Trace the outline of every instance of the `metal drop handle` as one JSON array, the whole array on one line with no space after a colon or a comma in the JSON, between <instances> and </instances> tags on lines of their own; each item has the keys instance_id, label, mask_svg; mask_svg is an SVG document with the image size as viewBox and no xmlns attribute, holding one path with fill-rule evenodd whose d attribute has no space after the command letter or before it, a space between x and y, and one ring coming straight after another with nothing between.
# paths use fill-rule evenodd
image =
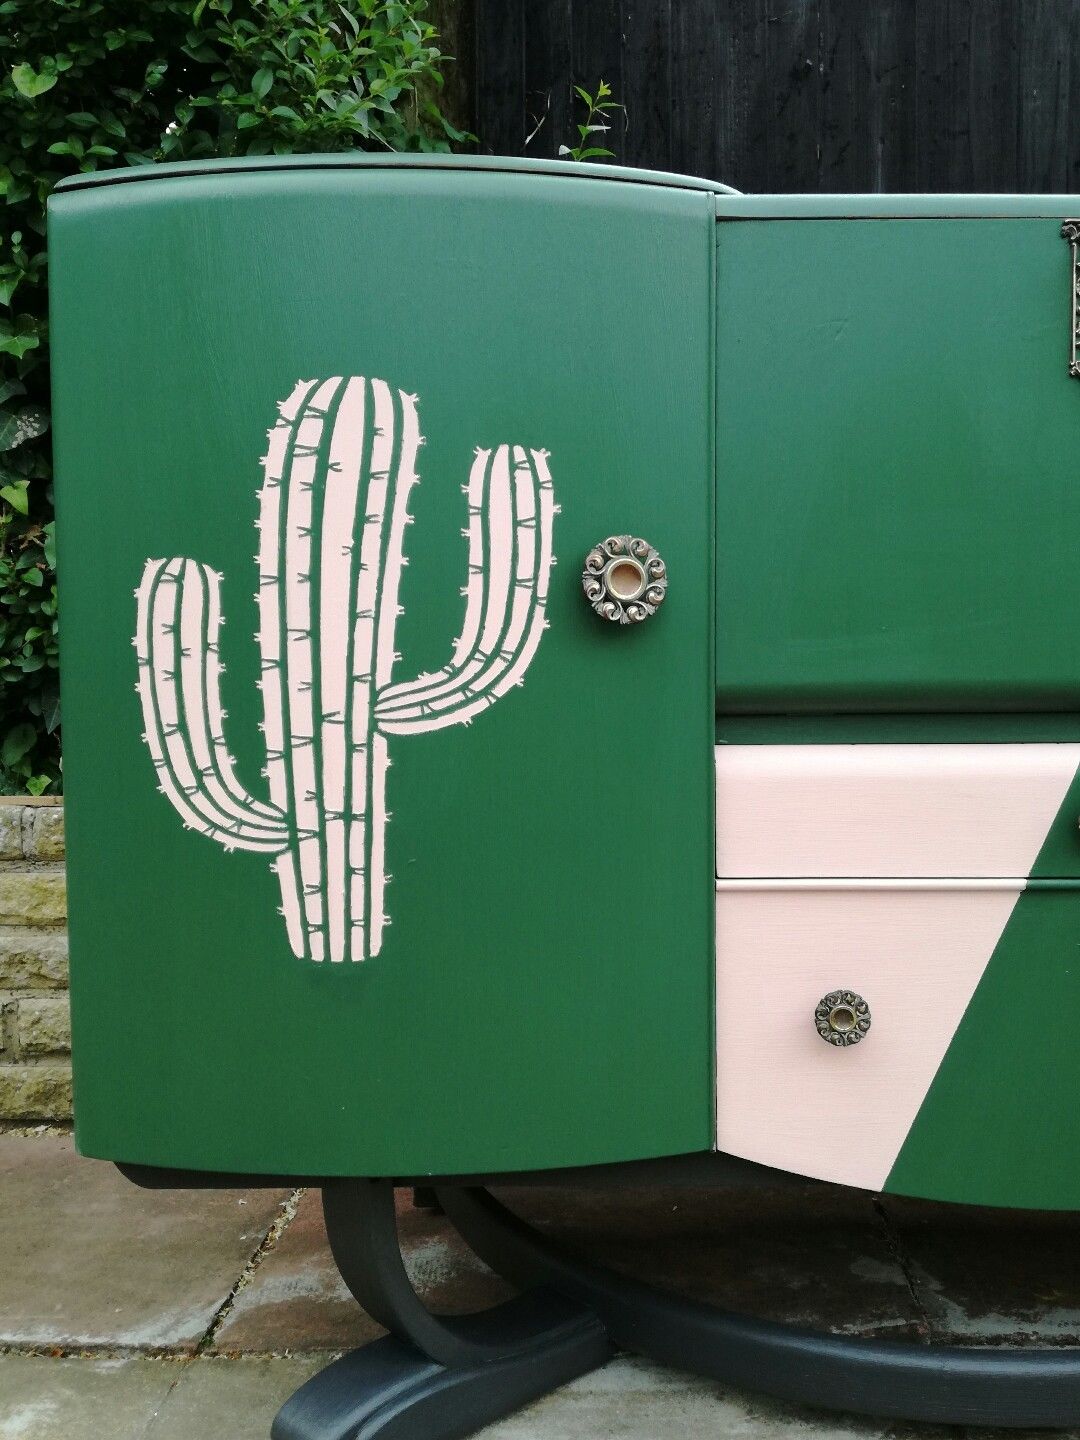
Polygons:
<instances>
[{"instance_id":1,"label":"metal drop handle","mask_svg":"<svg viewBox=\"0 0 1080 1440\"><path fill-rule=\"evenodd\" d=\"M624 625L639 623L653 616L665 600L668 585L666 565L656 549L644 539L628 535L611 536L593 548L586 557L582 576L583 592L597 614L607 621Z\"/></svg>"},{"instance_id":2,"label":"metal drop handle","mask_svg":"<svg viewBox=\"0 0 1080 1440\"><path fill-rule=\"evenodd\" d=\"M1071 253L1070 282L1070 342L1069 375L1074 378L1080 378L1080 219L1067 219L1062 223L1061 236L1069 244Z\"/></svg>"}]
</instances>

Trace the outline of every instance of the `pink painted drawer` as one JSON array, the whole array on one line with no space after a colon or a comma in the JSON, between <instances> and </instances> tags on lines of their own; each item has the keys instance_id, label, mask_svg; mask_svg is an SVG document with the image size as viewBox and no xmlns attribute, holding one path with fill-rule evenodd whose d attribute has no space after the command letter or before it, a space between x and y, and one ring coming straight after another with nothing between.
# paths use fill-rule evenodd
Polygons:
<instances>
[{"instance_id":1,"label":"pink painted drawer","mask_svg":"<svg viewBox=\"0 0 1080 1440\"><path fill-rule=\"evenodd\" d=\"M1024 885L1020 882L896 882L892 884L734 881L717 886L716 927L717 1148L776 1168L869 1189L882 1188ZM870 1004L871 1026L862 1042L841 1048L823 1042L815 1026L815 1006L824 995L849 986Z\"/></svg>"},{"instance_id":2,"label":"pink painted drawer","mask_svg":"<svg viewBox=\"0 0 1080 1440\"><path fill-rule=\"evenodd\" d=\"M883 1189L1042 852L1040 874L1079 875L1080 844L1070 792L1080 761L1077 744L730 746L716 752L716 1144L720 1150L788 1171L870 1189ZM824 996L850 990L869 1006L870 1027L856 1043L840 1043L835 1029L819 1035L816 1011ZM1053 928L1034 926L1043 949L1067 954ZM1050 911L1051 902L1036 895L1022 902ZM1070 886L1067 878L1036 883Z\"/></svg>"},{"instance_id":3,"label":"pink painted drawer","mask_svg":"<svg viewBox=\"0 0 1080 1440\"><path fill-rule=\"evenodd\" d=\"M767 745L716 747L716 874L722 878L797 877L1027 877L1080 766L1079 744ZM1080 875L1080 838L1077 834L1075 863L1068 873Z\"/></svg>"}]
</instances>

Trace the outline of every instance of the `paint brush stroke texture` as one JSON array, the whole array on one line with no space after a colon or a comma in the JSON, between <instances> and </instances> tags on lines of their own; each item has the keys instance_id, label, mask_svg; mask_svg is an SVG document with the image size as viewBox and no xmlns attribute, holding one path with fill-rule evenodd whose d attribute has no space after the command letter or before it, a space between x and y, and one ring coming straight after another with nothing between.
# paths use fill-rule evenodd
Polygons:
<instances>
[{"instance_id":1,"label":"paint brush stroke texture","mask_svg":"<svg viewBox=\"0 0 1080 1440\"><path fill-rule=\"evenodd\" d=\"M359 960L379 954L388 917L385 913L388 737L422 733L469 722L522 680L542 638L553 549L554 494L545 452L508 444L476 450L466 486L468 563L463 626L448 664L436 673L395 681L395 639L409 510L421 438L416 398L378 379L337 377L297 383L268 434L258 515L258 629L268 799L255 798L240 784L228 749L220 693L221 575L191 558L148 559L138 591L135 641L145 733L160 786L186 825L225 847L267 854L277 875L290 948L299 959Z\"/></svg>"}]
</instances>

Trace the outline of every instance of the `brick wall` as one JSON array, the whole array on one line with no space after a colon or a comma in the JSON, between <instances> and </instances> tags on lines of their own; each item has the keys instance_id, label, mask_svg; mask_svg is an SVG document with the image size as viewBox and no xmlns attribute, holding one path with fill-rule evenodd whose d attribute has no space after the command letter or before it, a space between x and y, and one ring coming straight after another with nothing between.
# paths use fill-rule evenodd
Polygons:
<instances>
[{"instance_id":1,"label":"brick wall","mask_svg":"<svg viewBox=\"0 0 1080 1440\"><path fill-rule=\"evenodd\" d=\"M68 976L64 858L64 817L62 805L0 796L0 1122L34 1122L69 1119L71 1112L71 1075L67 985Z\"/></svg>"}]
</instances>

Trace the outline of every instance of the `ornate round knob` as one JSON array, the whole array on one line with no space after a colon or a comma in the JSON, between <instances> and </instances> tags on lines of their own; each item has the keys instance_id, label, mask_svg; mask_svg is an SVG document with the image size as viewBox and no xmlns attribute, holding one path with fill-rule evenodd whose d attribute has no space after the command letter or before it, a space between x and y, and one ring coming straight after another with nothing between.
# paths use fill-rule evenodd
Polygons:
<instances>
[{"instance_id":1,"label":"ornate round knob","mask_svg":"<svg viewBox=\"0 0 1080 1440\"><path fill-rule=\"evenodd\" d=\"M839 990L825 995L817 1004L814 1014L815 1025L822 1039L833 1046L849 1046L857 1043L863 1039L871 1026L871 1013L866 1001L858 994L849 990Z\"/></svg>"},{"instance_id":2,"label":"ornate round knob","mask_svg":"<svg viewBox=\"0 0 1080 1440\"><path fill-rule=\"evenodd\" d=\"M585 595L598 615L614 623L629 624L638 623L652 616L664 601L667 589L667 573L665 564L656 549L643 539L629 535L611 536L593 548L586 557L582 577Z\"/></svg>"}]
</instances>

